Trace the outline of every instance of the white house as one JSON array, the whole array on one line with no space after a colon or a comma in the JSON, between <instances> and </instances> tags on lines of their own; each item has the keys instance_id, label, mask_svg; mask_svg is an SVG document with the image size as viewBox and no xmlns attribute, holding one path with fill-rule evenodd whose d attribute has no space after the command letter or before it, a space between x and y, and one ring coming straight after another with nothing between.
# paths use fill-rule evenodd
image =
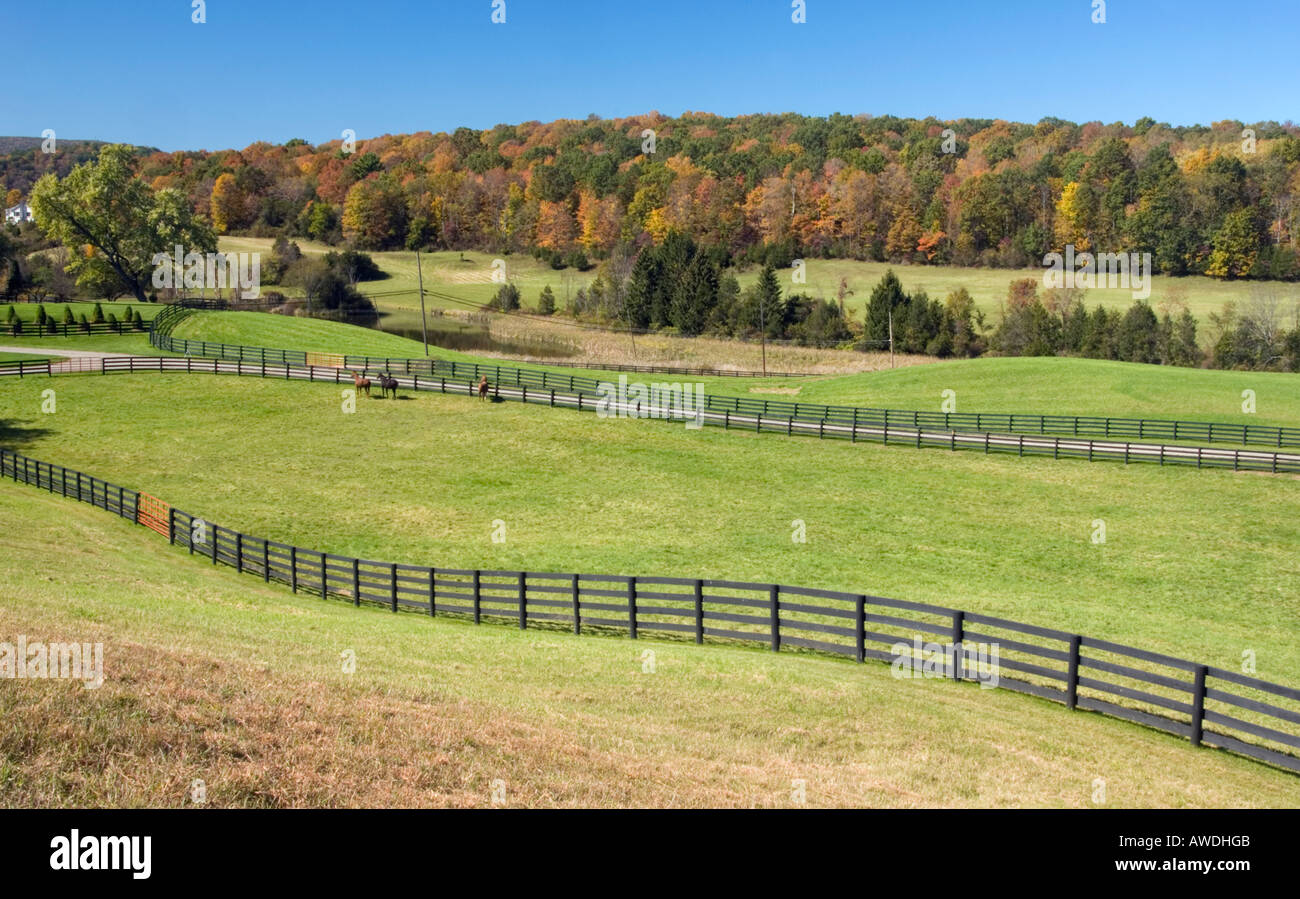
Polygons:
<instances>
[{"instance_id":1,"label":"white house","mask_svg":"<svg viewBox=\"0 0 1300 899\"><path fill-rule=\"evenodd\" d=\"M5 222L15 224L23 222L34 222L34 216L30 207L25 201L5 210Z\"/></svg>"}]
</instances>

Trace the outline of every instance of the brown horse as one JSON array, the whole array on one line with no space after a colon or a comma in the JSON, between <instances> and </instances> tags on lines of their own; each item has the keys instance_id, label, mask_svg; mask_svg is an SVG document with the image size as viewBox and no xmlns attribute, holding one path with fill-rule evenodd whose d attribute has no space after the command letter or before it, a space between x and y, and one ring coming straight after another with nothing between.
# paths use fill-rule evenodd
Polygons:
<instances>
[{"instance_id":1,"label":"brown horse","mask_svg":"<svg viewBox=\"0 0 1300 899\"><path fill-rule=\"evenodd\" d=\"M359 392L364 392L366 396L370 396L370 391L371 381L360 374L355 372L348 372L354 375L354 387Z\"/></svg>"},{"instance_id":2,"label":"brown horse","mask_svg":"<svg viewBox=\"0 0 1300 899\"><path fill-rule=\"evenodd\" d=\"M487 377L484 374L481 378L477 386L478 397L482 400L487 399L489 388Z\"/></svg>"}]
</instances>

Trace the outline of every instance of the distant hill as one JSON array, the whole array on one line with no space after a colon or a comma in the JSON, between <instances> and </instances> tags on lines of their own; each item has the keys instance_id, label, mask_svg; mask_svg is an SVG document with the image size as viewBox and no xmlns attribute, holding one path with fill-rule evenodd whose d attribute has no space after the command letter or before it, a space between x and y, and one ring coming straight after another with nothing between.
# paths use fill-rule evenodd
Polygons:
<instances>
[{"instance_id":1,"label":"distant hill","mask_svg":"<svg viewBox=\"0 0 1300 899\"><path fill-rule=\"evenodd\" d=\"M61 178L74 166L95 157L106 141L57 138L57 152L53 155L41 153L42 137L0 136L0 186L5 191L16 189L26 195L36 180L48 171L55 171ZM143 155L157 152L156 148L136 148Z\"/></svg>"},{"instance_id":2,"label":"distant hill","mask_svg":"<svg viewBox=\"0 0 1300 899\"><path fill-rule=\"evenodd\" d=\"M794 259L843 258L898 264L1025 268L1069 246L1095 253L1150 252L1155 273L1300 281L1300 127L1293 123L1221 121L1208 125L1174 126L1145 117L1133 123L914 118L783 113L723 117L695 111L671 118L653 112L631 117L499 124L490 129L380 136L358 141L255 143L240 150L139 152L137 172L147 184L179 190L223 234L303 237L383 251L409 247L533 254L558 268L625 256L678 231L723 263L790 265ZM100 145L82 141L48 157L35 147L0 157L0 184L24 192L45 171L65 172Z\"/></svg>"}]
</instances>

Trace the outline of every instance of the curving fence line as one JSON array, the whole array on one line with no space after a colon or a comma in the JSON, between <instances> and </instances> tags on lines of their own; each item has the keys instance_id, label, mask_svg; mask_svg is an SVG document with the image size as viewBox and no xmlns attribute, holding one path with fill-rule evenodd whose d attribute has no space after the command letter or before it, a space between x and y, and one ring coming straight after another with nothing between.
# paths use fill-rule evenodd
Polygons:
<instances>
[{"instance_id":1,"label":"curving fence line","mask_svg":"<svg viewBox=\"0 0 1300 899\"><path fill-rule=\"evenodd\" d=\"M944 413L708 395L704 397L705 410L844 426L904 427L946 431L1081 437L1221 443L1276 447L1300 447L1300 427L1281 427L1194 421L1007 413ZM486 375L492 383L547 390L554 388L596 396L603 380L538 369L440 360L359 356L234 345L171 337L175 324L197 311L194 307L172 306L160 313L150 329L150 343L163 350L207 358L284 365L334 365L347 368L454 379L476 379ZM738 374L709 369L672 369L630 366L609 366L608 370L704 375ZM769 377L789 377L790 373L769 373Z\"/></svg>"},{"instance_id":2,"label":"curving fence line","mask_svg":"<svg viewBox=\"0 0 1300 899\"><path fill-rule=\"evenodd\" d=\"M637 401L556 389L503 386L498 380L492 388L494 398L588 411L612 417L653 418L762 433L774 433L949 450L1105 461L1217 468L1278 474L1300 473L1300 453L1170 444L1136 443L1050 436L1013 435L873 424L817 418L801 419L788 415L720 411L690 406L686 392L653 394ZM0 377L86 373L105 374L161 373L178 372L243 375L344 384L352 383L347 370L334 365L228 361L190 357L119 357L0 364ZM413 373L394 376L399 385L408 389L470 394L475 390L475 379Z\"/></svg>"},{"instance_id":3,"label":"curving fence line","mask_svg":"<svg viewBox=\"0 0 1300 899\"><path fill-rule=\"evenodd\" d=\"M417 363L431 361L423 358L403 359L277 350L270 348L252 347L170 338L171 330L182 320L197 311L259 311L255 309L232 307L224 302L186 300L171 305L158 316L160 320L151 330L151 344L160 348L181 353L247 361L302 361L313 356L331 356L339 364L379 367L385 362L406 362ZM760 371L646 364L640 365L565 361L554 363L557 367L606 371L742 378L793 378L812 377L812 373L780 371Z\"/></svg>"},{"instance_id":4,"label":"curving fence line","mask_svg":"<svg viewBox=\"0 0 1300 899\"><path fill-rule=\"evenodd\" d=\"M0 449L0 477L86 502L155 531L195 555L301 592L373 606L527 627L537 625L641 636L761 644L775 651L791 649L888 662L902 677L942 677L1000 687L1130 721L1300 773L1300 690L1230 671L1091 637L935 605L825 589L714 579L445 568L346 557L245 534L172 507L157 498L73 470Z\"/></svg>"}]
</instances>

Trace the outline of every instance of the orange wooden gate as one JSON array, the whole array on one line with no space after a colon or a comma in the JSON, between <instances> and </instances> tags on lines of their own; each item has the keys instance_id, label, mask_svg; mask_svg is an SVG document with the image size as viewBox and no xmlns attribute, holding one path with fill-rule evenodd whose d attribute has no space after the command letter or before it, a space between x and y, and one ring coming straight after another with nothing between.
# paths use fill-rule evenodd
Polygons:
<instances>
[{"instance_id":1,"label":"orange wooden gate","mask_svg":"<svg viewBox=\"0 0 1300 899\"><path fill-rule=\"evenodd\" d=\"M154 530L170 539L170 505L148 494L140 492L137 507L137 523Z\"/></svg>"}]
</instances>

